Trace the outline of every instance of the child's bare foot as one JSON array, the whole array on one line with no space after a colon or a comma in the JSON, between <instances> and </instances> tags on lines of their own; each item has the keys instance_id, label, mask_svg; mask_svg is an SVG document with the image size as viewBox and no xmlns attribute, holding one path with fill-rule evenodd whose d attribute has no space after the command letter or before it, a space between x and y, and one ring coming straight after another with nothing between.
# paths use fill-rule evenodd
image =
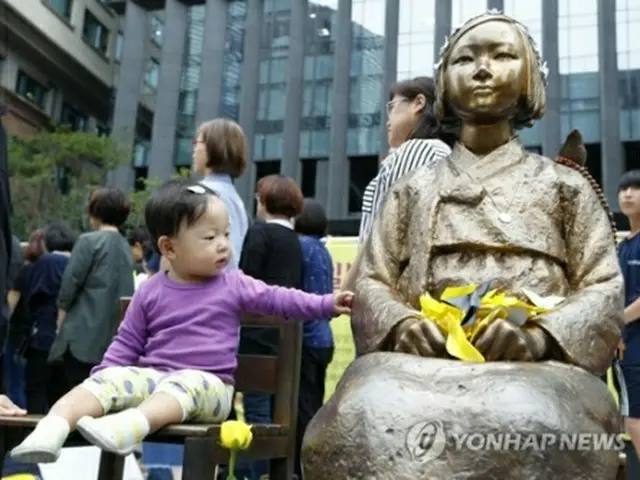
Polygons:
<instances>
[{"instance_id":1,"label":"child's bare foot","mask_svg":"<svg viewBox=\"0 0 640 480\"><path fill-rule=\"evenodd\" d=\"M90 417L84 417L79 420L77 425L77 429L87 441L103 450L125 456L133 452L136 446L148 435L150 428L148 420L139 410L134 408L110 415L97 419Z\"/></svg>"},{"instance_id":2,"label":"child's bare foot","mask_svg":"<svg viewBox=\"0 0 640 480\"><path fill-rule=\"evenodd\" d=\"M13 449L10 454L12 459L24 463L53 463L58 459L61 450L69 434L70 428L69 423L63 417L51 415L47 415L39 422L33 432L24 439L22 443Z\"/></svg>"}]
</instances>

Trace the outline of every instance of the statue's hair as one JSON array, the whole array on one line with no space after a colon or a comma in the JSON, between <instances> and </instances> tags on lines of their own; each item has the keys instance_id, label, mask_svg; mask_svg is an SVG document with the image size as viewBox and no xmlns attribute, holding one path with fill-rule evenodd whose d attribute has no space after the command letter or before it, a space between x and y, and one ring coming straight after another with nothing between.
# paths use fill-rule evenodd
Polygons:
<instances>
[{"instance_id":1,"label":"statue's hair","mask_svg":"<svg viewBox=\"0 0 640 480\"><path fill-rule=\"evenodd\" d=\"M527 62L528 72L526 89L520 101L516 114L512 120L514 128L519 129L532 126L535 120L542 118L546 110L547 65L542 62L541 55L533 38L524 24L495 10L490 10L489 12L473 17L457 28L445 42L440 53L440 59L436 66L436 97L435 108L437 117L444 128L456 130L461 121L453 112L446 95L445 74L449 59L454 46L461 37L475 27L490 21L499 21L506 22L514 26L521 35L527 48Z\"/></svg>"},{"instance_id":2,"label":"statue's hair","mask_svg":"<svg viewBox=\"0 0 640 480\"><path fill-rule=\"evenodd\" d=\"M577 129L569 134L556 159L556 162L573 169L579 172L589 183L596 194L600 203L608 216L614 240L617 244L617 229L612 211L606 199L604 192L598 183L585 167L587 156L586 148L584 146L582 136Z\"/></svg>"}]
</instances>

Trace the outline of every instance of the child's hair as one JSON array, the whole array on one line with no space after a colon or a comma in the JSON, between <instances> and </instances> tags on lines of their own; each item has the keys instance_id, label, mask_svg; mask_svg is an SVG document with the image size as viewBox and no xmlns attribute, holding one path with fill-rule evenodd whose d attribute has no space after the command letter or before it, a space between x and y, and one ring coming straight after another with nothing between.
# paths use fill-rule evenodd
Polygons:
<instances>
[{"instance_id":1,"label":"child's hair","mask_svg":"<svg viewBox=\"0 0 640 480\"><path fill-rule=\"evenodd\" d=\"M640 169L635 169L624 173L620 179L618 188L618 192L625 190L629 188L640 188Z\"/></svg>"},{"instance_id":2,"label":"child's hair","mask_svg":"<svg viewBox=\"0 0 640 480\"><path fill-rule=\"evenodd\" d=\"M217 196L214 192L198 182L185 179L174 179L166 182L155 191L145 207L145 222L152 238L153 244L156 249L158 240L161 236L175 237L182 227L193 225L205 212L212 196Z\"/></svg>"},{"instance_id":3,"label":"child's hair","mask_svg":"<svg viewBox=\"0 0 640 480\"><path fill-rule=\"evenodd\" d=\"M275 174L266 176L260 179L257 184L256 191L258 198L268 212L273 215L281 215L289 218L293 218L302 212L304 203L304 198L302 193L296 182L291 178Z\"/></svg>"},{"instance_id":4,"label":"child's hair","mask_svg":"<svg viewBox=\"0 0 640 480\"><path fill-rule=\"evenodd\" d=\"M73 248L75 241L74 235L71 229L66 224L60 223L52 223L46 227L44 235L44 240L47 251L51 252L54 251L71 252Z\"/></svg>"},{"instance_id":5,"label":"child's hair","mask_svg":"<svg viewBox=\"0 0 640 480\"><path fill-rule=\"evenodd\" d=\"M241 127L235 122L229 119L223 118L219 118L203 123L198 129L198 136L202 136L202 141L206 150L207 160L206 166L216 173L226 173L235 178L240 177L246 169L248 162L248 147L246 137Z\"/></svg>"},{"instance_id":6,"label":"child's hair","mask_svg":"<svg viewBox=\"0 0 640 480\"><path fill-rule=\"evenodd\" d=\"M102 222L102 223L120 228L124 225L130 212L130 203L126 195L120 189L111 187L97 189L92 195L88 208L88 214Z\"/></svg>"},{"instance_id":7,"label":"child's hair","mask_svg":"<svg viewBox=\"0 0 640 480\"><path fill-rule=\"evenodd\" d=\"M132 247L139 243L142 248L143 258L146 259L148 258L153 249L149 232L145 227L136 227L129 232L128 239L128 244Z\"/></svg>"},{"instance_id":8,"label":"child's hair","mask_svg":"<svg viewBox=\"0 0 640 480\"><path fill-rule=\"evenodd\" d=\"M295 219L294 225L296 233L312 236L321 237L325 236L327 234L328 222L325 210L321 203L313 199L305 199L303 210Z\"/></svg>"}]
</instances>

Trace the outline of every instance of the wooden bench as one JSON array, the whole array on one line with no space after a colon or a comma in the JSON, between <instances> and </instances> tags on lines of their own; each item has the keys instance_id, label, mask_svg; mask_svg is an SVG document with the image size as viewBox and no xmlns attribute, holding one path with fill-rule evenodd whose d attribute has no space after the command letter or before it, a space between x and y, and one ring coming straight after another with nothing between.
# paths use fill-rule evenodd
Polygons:
<instances>
[{"instance_id":1,"label":"wooden bench","mask_svg":"<svg viewBox=\"0 0 640 480\"><path fill-rule=\"evenodd\" d=\"M274 425L254 425L253 430L253 441L251 447L239 454L238 460L270 460L270 479L275 480L292 480L294 472L296 429L302 336L302 322L284 322L279 319L263 317L247 317L242 320L242 326L280 328L280 347L278 357L247 355L239 355L236 376L236 389L241 392L274 394ZM216 465L228 463L229 452L218 444L220 424L184 424L165 428L148 437L146 441L184 445L183 466L183 478L187 480L213 480ZM42 416L29 415L25 417L0 417L0 467L3 467L5 455L33 429ZM102 451L98 480L122 480L124 457ZM88 445L81 436L74 432L69 437L66 446ZM123 297L120 304L121 319L131 299Z\"/></svg>"}]
</instances>

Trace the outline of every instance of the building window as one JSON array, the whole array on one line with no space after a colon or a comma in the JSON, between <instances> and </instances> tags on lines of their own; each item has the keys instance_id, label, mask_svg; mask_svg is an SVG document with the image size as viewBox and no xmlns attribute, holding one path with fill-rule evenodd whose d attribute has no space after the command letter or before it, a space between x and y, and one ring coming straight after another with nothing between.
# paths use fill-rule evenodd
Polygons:
<instances>
[{"instance_id":1,"label":"building window","mask_svg":"<svg viewBox=\"0 0 640 480\"><path fill-rule=\"evenodd\" d=\"M116 39L115 49L114 54L114 59L118 61L120 61L121 60L124 42L124 37L122 32L118 32Z\"/></svg>"},{"instance_id":2,"label":"building window","mask_svg":"<svg viewBox=\"0 0 640 480\"><path fill-rule=\"evenodd\" d=\"M25 98L42 109L44 109L46 101L47 95L49 89L36 80L19 70L16 85L16 93Z\"/></svg>"},{"instance_id":3,"label":"building window","mask_svg":"<svg viewBox=\"0 0 640 480\"><path fill-rule=\"evenodd\" d=\"M158 61L152 58L150 58L147 64L147 68L143 80L145 93L149 93L153 92L157 89L159 76L159 70L160 66Z\"/></svg>"},{"instance_id":4,"label":"building window","mask_svg":"<svg viewBox=\"0 0 640 480\"><path fill-rule=\"evenodd\" d=\"M109 31L89 10L85 10L85 14L83 30L83 38L92 46L104 54L107 52L109 39Z\"/></svg>"},{"instance_id":5,"label":"building window","mask_svg":"<svg viewBox=\"0 0 640 480\"><path fill-rule=\"evenodd\" d=\"M86 129L88 117L83 114L66 103L63 103L59 120L60 124L69 126L75 131L83 131Z\"/></svg>"},{"instance_id":6,"label":"building window","mask_svg":"<svg viewBox=\"0 0 640 480\"><path fill-rule=\"evenodd\" d=\"M152 15L150 22L150 33L151 39L158 47L162 46L164 24L163 24L162 20L155 15Z\"/></svg>"},{"instance_id":7,"label":"building window","mask_svg":"<svg viewBox=\"0 0 640 480\"><path fill-rule=\"evenodd\" d=\"M311 198L315 197L316 191L316 185L317 167L318 159L306 159L301 161L301 188L304 198Z\"/></svg>"},{"instance_id":8,"label":"building window","mask_svg":"<svg viewBox=\"0 0 640 480\"><path fill-rule=\"evenodd\" d=\"M72 6L73 0L47 0L47 5L59 15L65 19L69 20L71 16Z\"/></svg>"},{"instance_id":9,"label":"building window","mask_svg":"<svg viewBox=\"0 0 640 480\"><path fill-rule=\"evenodd\" d=\"M148 157L150 149L150 142L145 140L138 139L135 144L133 150L132 158L133 166L137 168L142 167L148 166Z\"/></svg>"},{"instance_id":10,"label":"building window","mask_svg":"<svg viewBox=\"0 0 640 480\"><path fill-rule=\"evenodd\" d=\"M378 160L377 156L362 156L358 157L353 157L349 158L350 167L349 168L349 179L348 210L349 213L360 213L362 205L364 191L370 182L376 175L378 171Z\"/></svg>"}]
</instances>

